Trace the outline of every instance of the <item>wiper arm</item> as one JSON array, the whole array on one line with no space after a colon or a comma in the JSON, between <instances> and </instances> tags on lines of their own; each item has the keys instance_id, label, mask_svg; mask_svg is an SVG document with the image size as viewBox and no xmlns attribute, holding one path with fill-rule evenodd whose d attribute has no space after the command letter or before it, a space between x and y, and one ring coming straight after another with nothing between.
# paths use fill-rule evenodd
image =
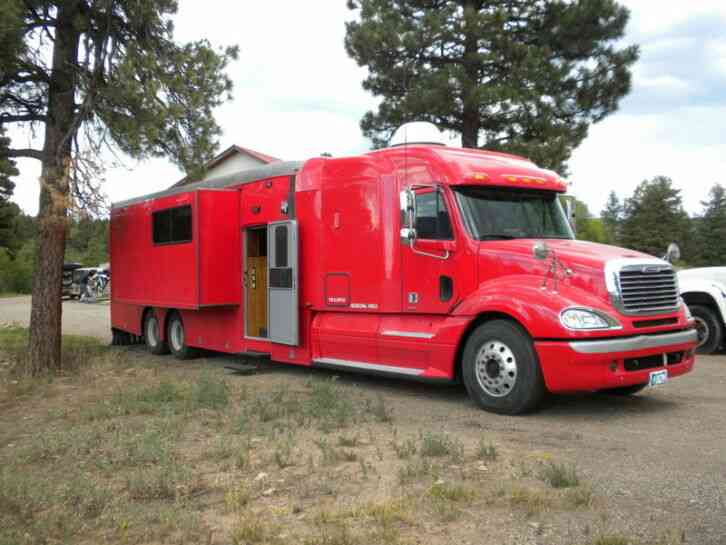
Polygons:
<instances>
[{"instance_id":1,"label":"wiper arm","mask_svg":"<svg viewBox=\"0 0 726 545\"><path fill-rule=\"evenodd\" d=\"M483 235L479 237L479 240L510 240L514 239L519 238L511 235L499 234L490 234L488 235Z\"/></svg>"}]
</instances>

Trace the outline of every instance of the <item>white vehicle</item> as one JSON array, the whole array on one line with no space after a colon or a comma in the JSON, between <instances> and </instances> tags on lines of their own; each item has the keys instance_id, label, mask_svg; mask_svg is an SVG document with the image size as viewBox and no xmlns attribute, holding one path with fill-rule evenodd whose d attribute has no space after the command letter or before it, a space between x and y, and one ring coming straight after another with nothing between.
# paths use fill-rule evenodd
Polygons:
<instances>
[{"instance_id":1,"label":"white vehicle","mask_svg":"<svg viewBox=\"0 0 726 545\"><path fill-rule=\"evenodd\" d=\"M710 354L722 347L724 332L724 324L726 316L726 267L703 267L681 270L677 271L678 282L680 293L695 321L698 334L697 354ZM672 262L680 258L680 251L676 243L671 243L663 259Z\"/></svg>"},{"instance_id":2,"label":"white vehicle","mask_svg":"<svg viewBox=\"0 0 726 545\"><path fill-rule=\"evenodd\" d=\"M724 327L724 317L726 317L726 267L705 267L682 270L677 273L681 294L696 322L699 342L697 349L698 354L711 354L722 346Z\"/></svg>"}]
</instances>

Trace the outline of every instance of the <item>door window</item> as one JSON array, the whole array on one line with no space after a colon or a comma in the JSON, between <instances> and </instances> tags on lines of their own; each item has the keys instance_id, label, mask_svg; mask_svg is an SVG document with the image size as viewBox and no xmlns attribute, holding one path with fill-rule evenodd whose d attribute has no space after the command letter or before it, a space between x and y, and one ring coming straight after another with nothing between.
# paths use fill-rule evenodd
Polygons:
<instances>
[{"instance_id":1,"label":"door window","mask_svg":"<svg viewBox=\"0 0 726 545\"><path fill-rule=\"evenodd\" d=\"M441 240L453 240L453 232L449 214L442 192L437 190L429 190L425 192L421 191L416 193L416 231L418 239Z\"/></svg>"}]
</instances>

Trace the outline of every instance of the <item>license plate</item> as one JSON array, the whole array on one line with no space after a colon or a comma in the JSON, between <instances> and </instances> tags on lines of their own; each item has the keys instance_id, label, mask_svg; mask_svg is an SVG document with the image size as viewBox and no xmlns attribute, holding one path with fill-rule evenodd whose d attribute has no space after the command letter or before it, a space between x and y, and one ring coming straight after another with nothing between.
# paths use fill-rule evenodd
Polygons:
<instances>
[{"instance_id":1,"label":"license plate","mask_svg":"<svg viewBox=\"0 0 726 545\"><path fill-rule=\"evenodd\" d=\"M668 381L668 370L662 370L660 371L655 371L650 373L649 384L651 387L661 385Z\"/></svg>"}]
</instances>

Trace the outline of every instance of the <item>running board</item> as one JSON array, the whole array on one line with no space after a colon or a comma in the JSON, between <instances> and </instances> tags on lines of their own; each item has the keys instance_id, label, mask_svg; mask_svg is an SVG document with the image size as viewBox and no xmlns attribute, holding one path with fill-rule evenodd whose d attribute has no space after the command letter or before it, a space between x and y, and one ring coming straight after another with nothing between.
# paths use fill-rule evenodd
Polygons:
<instances>
[{"instance_id":1,"label":"running board","mask_svg":"<svg viewBox=\"0 0 726 545\"><path fill-rule=\"evenodd\" d=\"M386 365L332 358L319 358L312 361L319 366L375 374L393 375L407 377L419 377L424 373L425 369L406 368Z\"/></svg>"}]
</instances>

